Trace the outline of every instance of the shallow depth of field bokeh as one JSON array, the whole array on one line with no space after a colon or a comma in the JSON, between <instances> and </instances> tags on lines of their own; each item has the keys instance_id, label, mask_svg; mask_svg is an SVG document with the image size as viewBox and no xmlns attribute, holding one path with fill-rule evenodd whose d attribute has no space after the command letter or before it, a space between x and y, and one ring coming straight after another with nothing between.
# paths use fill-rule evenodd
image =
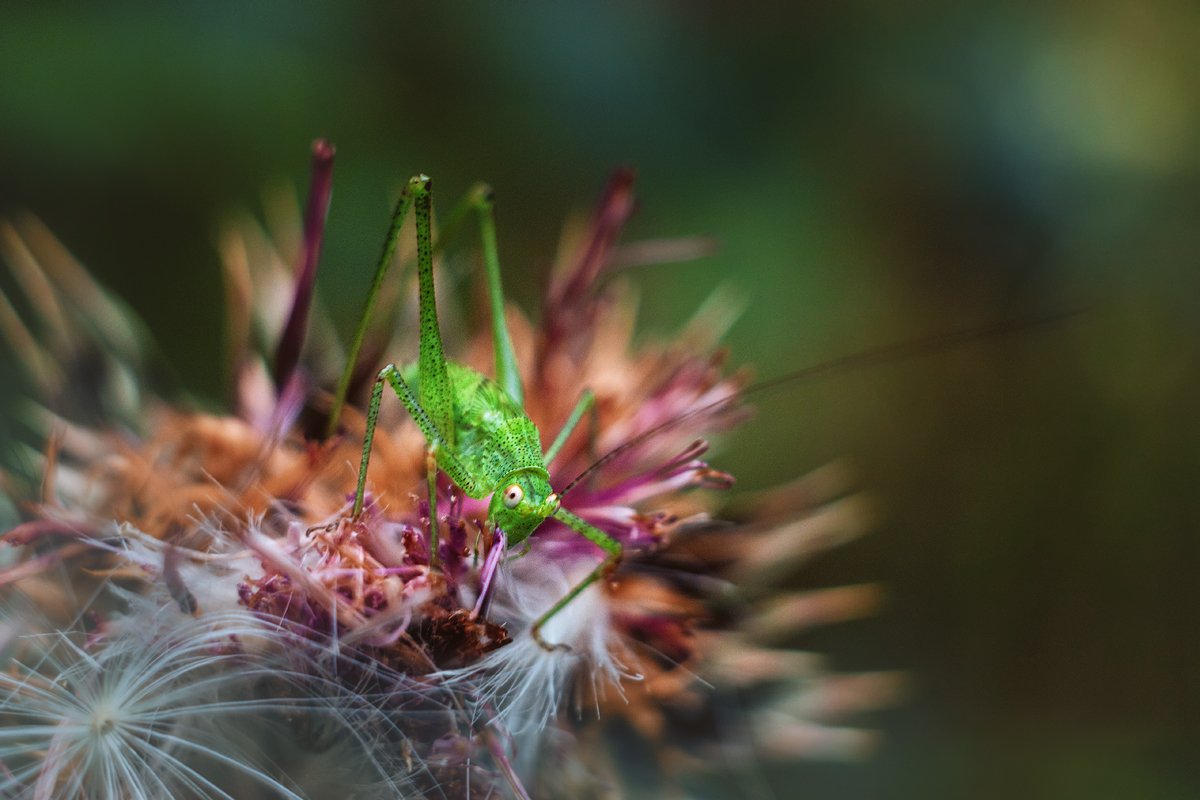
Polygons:
<instances>
[{"instance_id":1,"label":"shallow depth of field bokeh","mask_svg":"<svg viewBox=\"0 0 1200 800\"><path fill-rule=\"evenodd\" d=\"M337 143L339 162L319 287L343 334L351 329L399 185L416 170L433 175L443 204L480 178L497 187L501 256L510 295L528 307L539 294L566 213L586 209L615 165L637 167L641 208L626 239L707 233L722 242L717 256L638 273L644 336L668 334L721 282L744 293L748 309L727 338L733 364L750 364L764 378L873 345L991 322L1083 309L1060 325L789 388L758 399L756 420L729 438L717 462L753 489L847 456L882 511L874 535L814 564L796 579L809 586L883 580L890 600L880 619L824 630L804 642L848 670L906 668L914 677L908 704L868 720L888 734L877 758L860 765L811 765L742 778L745 795L861 798L1185 798L1200 792L1200 641L1195 584L1200 564L1200 424L1200 20L1200 10L1187 2L1097 0L1018 11L1001 4L796 3L793 9L718 4L614 4L603 10L503 3L454 4L453 9L323 3L245 10L238 4L52 6L0 9L0 211L33 211L147 320L188 391L202 402L221 403L221 290L214 231L228 212L261 212L263 191L304 186L310 140L322 134ZM11 362L4 356L5 401L12 399Z\"/></svg>"}]
</instances>

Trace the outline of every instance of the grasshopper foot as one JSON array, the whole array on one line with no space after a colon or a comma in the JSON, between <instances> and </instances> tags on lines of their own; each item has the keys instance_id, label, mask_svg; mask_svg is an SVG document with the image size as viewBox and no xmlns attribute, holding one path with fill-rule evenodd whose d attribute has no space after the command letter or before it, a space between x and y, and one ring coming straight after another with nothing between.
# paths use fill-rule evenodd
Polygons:
<instances>
[{"instance_id":1,"label":"grasshopper foot","mask_svg":"<svg viewBox=\"0 0 1200 800\"><path fill-rule=\"evenodd\" d=\"M541 622L533 624L531 631L532 636L539 646L544 650L548 652L562 651L567 653L572 652L572 648L566 644L560 643L549 643L540 634Z\"/></svg>"}]
</instances>

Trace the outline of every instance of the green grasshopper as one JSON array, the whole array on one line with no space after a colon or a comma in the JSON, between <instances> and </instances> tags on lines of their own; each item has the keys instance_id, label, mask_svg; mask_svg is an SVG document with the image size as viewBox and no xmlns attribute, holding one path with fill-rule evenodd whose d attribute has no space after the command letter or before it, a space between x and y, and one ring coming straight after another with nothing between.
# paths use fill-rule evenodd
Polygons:
<instances>
[{"instance_id":1,"label":"green grasshopper","mask_svg":"<svg viewBox=\"0 0 1200 800\"><path fill-rule=\"evenodd\" d=\"M593 542L606 554L604 560L533 623L530 634L545 650L567 649L565 645L547 643L540 634L541 627L592 584L613 571L622 557L622 544L561 506L558 494L552 489L547 468L581 419L594 405L594 395L586 390L551 446L542 453L539 432L524 410L522 385L512 343L505 321L491 192L479 188L467 199L479 215L492 321L496 377L494 381L466 365L446 360L437 316L433 275L432 210L431 181L420 174L409 181L397 205L385 247L334 406L332 418L335 422L382 277L392 258L399 232L410 207L415 207L419 293L419 355L417 364L402 370L390 363L377 374L370 398L362 454L352 513L355 519L362 513L368 465L385 383L390 385L425 436L431 529L431 565L436 565L438 546L437 473L442 469L469 498L490 498L485 527L502 531L509 547L525 543L542 522L551 516Z\"/></svg>"},{"instance_id":2,"label":"green grasshopper","mask_svg":"<svg viewBox=\"0 0 1200 800\"><path fill-rule=\"evenodd\" d=\"M418 363L401 370L391 363L377 374L371 395L352 515L357 519L363 511L367 472L384 386L389 383L425 436L431 529L430 559L436 567L438 542L437 473L444 470L462 492L474 499L491 498L484 527L503 532L508 547L524 544L545 519L553 517L600 547L605 559L536 620L530 634L545 650L568 649L565 645L547 643L540 634L541 628L592 584L611 573L622 559L621 543L561 506L560 499L582 480L630 448L668 428L730 403L729 397L698 408L643 432L593 462L586 471L557 493L551 486L547 468L586 413L594 410L594 395L586 389L553 443L542 453L539 432L524 410L522 386L511 339L505 323L491 191L478 186L448 218L442 230L443 238L472 209L478 214L491 315L496 379L492 380L466 365L446 360L437 317L433 276L433 255L440 245L431 238L432 204L430 178L421 174L409 180L393 213L392 224L330 414L330 432L334 430L384 276L393 258L400 231L410 209L415 206L420 334ZM861 351L787 373L744 390L739 397L849 370L926 355L1062 320L1071 315L1062 313L943 333Z\"/></svg>"}]
</instances>

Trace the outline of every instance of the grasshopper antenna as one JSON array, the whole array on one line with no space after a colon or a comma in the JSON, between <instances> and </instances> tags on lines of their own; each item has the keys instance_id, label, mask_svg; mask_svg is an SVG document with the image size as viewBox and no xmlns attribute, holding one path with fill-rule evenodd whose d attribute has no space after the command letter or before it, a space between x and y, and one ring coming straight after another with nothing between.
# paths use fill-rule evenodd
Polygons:
<instances>
[{"instance_id":1,"label":"grasshopper antenna","mask_svg":"<svg viewBox=\"0 0 1200 800\"><path fill-rule=\"evenodd\" d=\"M560 499L590 475L626 452L660 433L702 415L732 404L752 394L759 394L792 383L828 377L854 369L940 353L980 341L1024 332L1031 329L1061 323L1082 313L1082 308L1038 317L1001 321L978 327L940 333L858 351L768 379L729 396L706 404L644 431L600 457L558 492Z\"/></svg>"}]
</instances>

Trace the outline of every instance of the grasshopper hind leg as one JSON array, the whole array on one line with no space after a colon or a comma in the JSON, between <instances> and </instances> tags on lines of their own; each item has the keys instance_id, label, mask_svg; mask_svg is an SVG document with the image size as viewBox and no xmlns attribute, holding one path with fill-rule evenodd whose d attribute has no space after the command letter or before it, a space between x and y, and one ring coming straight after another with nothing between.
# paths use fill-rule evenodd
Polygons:
<instances>
[{"instance_id":1,"label":"grasshopper hind leg","mask_svg":"<svg viewBox=\"0 0 1200 800\"><path fill-rule=\"evenodd\" d=\"M426 438L434 463L430 472L431 482L436 479L437 468L443 469L461 489L472 497L483 497L483 489L461 461L454 455L441 431L434 423L411 388L404 380L399 370L393 365L389 364L381 370L376 379L369 403L363 450L352 515L357 518L362 512L368 464L373 443L385 382L390 385Z\"/></svg>"}]
</instances>

